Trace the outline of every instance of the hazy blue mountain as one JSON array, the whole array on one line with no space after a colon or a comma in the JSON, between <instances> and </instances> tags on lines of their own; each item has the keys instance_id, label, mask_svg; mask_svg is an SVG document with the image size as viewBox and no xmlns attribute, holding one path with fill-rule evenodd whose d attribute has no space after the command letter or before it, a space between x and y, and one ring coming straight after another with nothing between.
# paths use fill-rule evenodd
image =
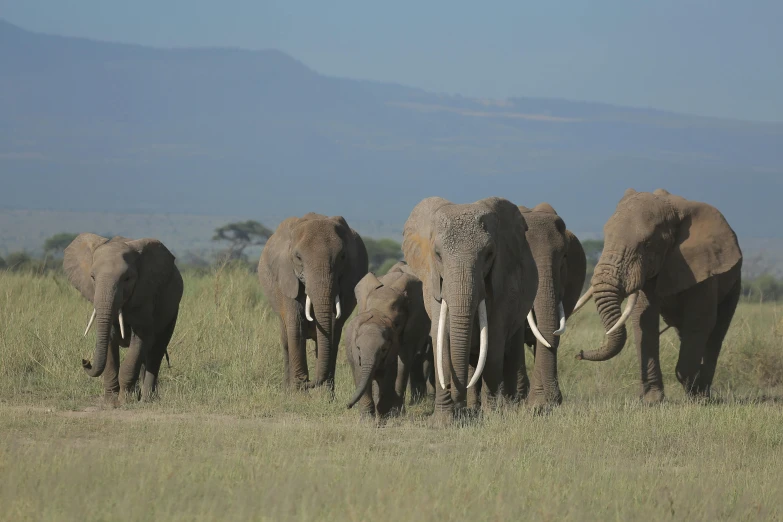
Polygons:
<instances>
[{"instance_id":1,"label":"hazy blue mountain","mask_svg":"<svg viewBox=\"0 0 783 522\"><path fill-rule=\"evenodd\" d=\"M545 99L480 100L440 95L402 86L324 76L279 51L247 51L232 49L159 49L31 33L0 20L0 207L82 211L102 211L262 216L282 216L314 211L401 225L419 199L436 194L463 203L496 194L528 206L550 201L574 231L599 233L627 186L646 191L661 187L687 197L713 203L721 209L740 235L748 237L783 237L779 225L783 220L783 125L703 118L652 110Z\"/></svg>"}]
</instances>

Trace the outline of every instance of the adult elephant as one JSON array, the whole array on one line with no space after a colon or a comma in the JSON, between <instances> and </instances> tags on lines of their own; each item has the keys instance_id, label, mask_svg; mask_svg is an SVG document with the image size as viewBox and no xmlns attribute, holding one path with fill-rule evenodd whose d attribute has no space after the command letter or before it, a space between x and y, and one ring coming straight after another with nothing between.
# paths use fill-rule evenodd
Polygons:
<instances>
[{"instance_id":1,"label":"adult elephant","mask_svg":"<svg viewBox=\"0 0 783 522\"><path fill-rule=\"evenodd\" d=\"M509 396L516 391L517 372L522 354L525 318L533 303L538 283L538 274L525 234L527 227L518 206L502 198L487 198L471 204L454 204L442 198L433 197L422 200L413 210L404 227L403 253L410 267L423 283L425 306L432 322L430 335L435 341L436 394L435 399L435 415L442 418L452 414L466 406L467 389L483 379L483 408L494 407L502 392ZM468 383L469 366L475 369Z\"/></svg>"},{"instance_id":2,"label":"adult elephant","mask_svg":"<svg viewBox=\"0 0 783 522\"><path fill-rule=\"evenodd\" d=\"M605 245L591 281L591 287L578 304L577 309L593 296L607 335L604 344L597 351L581 352L576 358L592 361L608 360L620 353L626 341L626 321L631 318L641 365L641 393L644 402L657 403L665 397L659 358L659 315L679 333L680 351L676 369L677 378L690 396L709 397L718 357L740 296L742 255L736 235L722 214L710 205L684 199L661 189L648 193L628 189L604 228ZM625 309L621 314L621 301L629 296Z\"/></svg>"},{"instance_id":3,"label":"adult elephant","mask_svg":"<svg viewBox=\"0 0 783 522\"><path fill-rule=\"evenodd\" d=\"M542 203L532 209L521 206L519 208L528 226L526 237L538 269L538 288L532 310L527 316L526 343L534 347L535 363L532 384L528 380L523 357L519 372L518 390L521 397L527 396L528 404L535 407L549 406L562 403L562 397L557 374L557 353L561 335L566 331L566 320L572 313L582 290L586 274L586 256L579 239L569 230L550 204Z\"/></svg>"},{"instance_id":4,"label":"adult elephant","mask_svg":"<svg viewBox=\"0 0 783 522\"><path fill-rule=\"evenodd\" d=\"M110 239L89 233L81 233L64 251L63 267L69 280L94 307L84 335L96 324L96 343L92 362L83 359L83 369L92 377L103 376L105 395L108 399L122 391L128 395L134 390L143 364L144 368L141 395L147 400L156 393L159 368L175 328L183 287L182 277L174 263L175 257L159 240L149 238L134 240L118 236ZM119 364L119 346L129 347L129 351L120 368Z\"/></svg>"},{"instance_id":5,"label":"adult elephant","mask_svg":"<svg viewBox=\"0 0 783 522\"><path fill-rule=\"evenodd\" d=\"M401 412L404 407L405 394L414 361L414 356L424 350L429 341L430 319L425 310L421 282L404 263L398 263L386 274L378 279L373 273L366 274L354 289L358 305L358 313L346 329L346 355L354 377L356 390L348 405L349 409L359 401L362 414L383 417L393 411ZM377 393L373 393L373 382L377 383Z\"/></svg>"},{"instance_id":6,"label":"adult elephant","mask_svg":"<svg viewBox=\"0 0 783 522\"><path fill-rule=\"evenodd\" d=\"M270 304L279 317L284 363L284 386L300 389L326 385L333 393L336 358L343 325L355 306L354 287L368 271L368 256L362 239L347 223L343 217L329 217L314 213L309 213L300 218L292 217L283 221L266 243L259 262L258 271L260 282ZM315 381L310 383L305 350L307 338L316 341L317 364Z\"/></svg>"}]
</instances>

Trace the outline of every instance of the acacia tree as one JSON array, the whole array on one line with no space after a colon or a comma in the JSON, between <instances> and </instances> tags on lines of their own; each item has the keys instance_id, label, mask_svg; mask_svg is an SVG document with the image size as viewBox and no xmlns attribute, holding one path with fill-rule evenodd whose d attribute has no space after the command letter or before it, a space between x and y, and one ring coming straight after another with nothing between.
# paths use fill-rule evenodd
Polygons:
<instances>
[{"instance_id":1,"label":"acacia tree","mask_svg":"<svg viewBox=\"0 0 783 522\"><path fill-rule=\"evenodd\" d=\"M76 238L78 234L68 233L63 232L51 236L45 240L43 247L44 253L51 256L62 254L66 247Z\"/></svg>"},{"instance_id":2,"label":"acacia tree","mask_svg":"<svg viewBox=\"0 0 783 522\"><path fill-rule=\"evenodd\" d=\"M250 246L260 246L264 245L273 232L262 224L253 220L249 220L244 222L236 222L227 224L215 229L215 234L212 239L215 241L225 241L229 242L229 246L226 251L225 254L228 259L244 259L244 249Z\"/></svg>"}]
</instances>

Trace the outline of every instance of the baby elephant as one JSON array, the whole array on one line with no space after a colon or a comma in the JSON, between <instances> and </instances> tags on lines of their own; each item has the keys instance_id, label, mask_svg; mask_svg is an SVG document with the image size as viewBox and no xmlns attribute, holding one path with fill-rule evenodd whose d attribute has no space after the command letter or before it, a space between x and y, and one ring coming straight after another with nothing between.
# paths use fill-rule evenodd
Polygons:
<instances>
[{"instance_id":1,"label":"baby elephant","mask_svg":"<svg viewBox=\"0 0 783 522\"><path fill-rule=\"evenodd\" d=\"M356 386L356 392L348 405L348 409L360 402L361 414L383 416L394 410L398 412L403 410L405 393L412 364L416 356L425 353L429 341L430 321L424 306L421 281L411 272L405 263L398 263L385 275L380 278L369 272L354 288L358 306L358 315L349 325L346 332L347 359L351 367ZM377 392L374 399L373 382L377 383Z\"/></svg>"},{"instance_id":2,"label":"baby elephant","mask_svg":"<svg viewBox=\"0 0 783 522\"><path fill-rule=\"evenodd\" d=\"M183 282L170 251L158 240L149 238L133 240L119 236L109 239L90 233L82 233L64 251L63 268L69 280L94 307L85 336L94 322L96 326L96 343L92 362L83 359L82 364L86 373L92 377L103 376L105 398L113 400L121 390L127 395L132 394L143 365L141 396L148 399L155 395L159 368L175 327L179 306L183 291ZM119 346L129 347L128 354L120 367Z\"/></svg>"}]
</instances>

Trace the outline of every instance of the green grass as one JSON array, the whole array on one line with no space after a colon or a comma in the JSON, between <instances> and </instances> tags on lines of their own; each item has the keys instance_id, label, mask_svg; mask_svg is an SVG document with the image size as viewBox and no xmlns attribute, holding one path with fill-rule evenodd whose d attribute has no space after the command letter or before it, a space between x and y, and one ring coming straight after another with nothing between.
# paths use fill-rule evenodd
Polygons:
<instances>
[{"instance_id":1,"label":"green grass","mask_svg":"<svg viewBox=\"0 0 783 522\"><path fill-rule=\"evenodd\" d=\"M633 345L607 364L580 362L572 358L580 349L597 346L603 335L593 308L574 316L561 347L561 382L566 403L548 416L535 416L524 408L493 413L465 427L431 428L427 422L427 402L380 428L359 420L356 411L344 409L353 387L342 349L338 358L337 399L331 403L323 393L285 395L280 388L282 367L277 321L267 307L254 275L225 271L216 277L186 277L186 290L170 351L172 366L161 370L161 399L154 403L132 403L116 409L103 408L101 379L89 379L80 368L80 358L91 354L95 335L81 336L92 308L62 277L0 273L0 520L517 520L522 518L552 520L730 520L783 519L783 314L773 305L741 305L723 349L715 384L717 399L706 405L688 403L673 374L677 353L673 330L662 335L662 355L668 401L660 407L642 407L637 400L639 370Z\"/></svg>"}]
</instances>

